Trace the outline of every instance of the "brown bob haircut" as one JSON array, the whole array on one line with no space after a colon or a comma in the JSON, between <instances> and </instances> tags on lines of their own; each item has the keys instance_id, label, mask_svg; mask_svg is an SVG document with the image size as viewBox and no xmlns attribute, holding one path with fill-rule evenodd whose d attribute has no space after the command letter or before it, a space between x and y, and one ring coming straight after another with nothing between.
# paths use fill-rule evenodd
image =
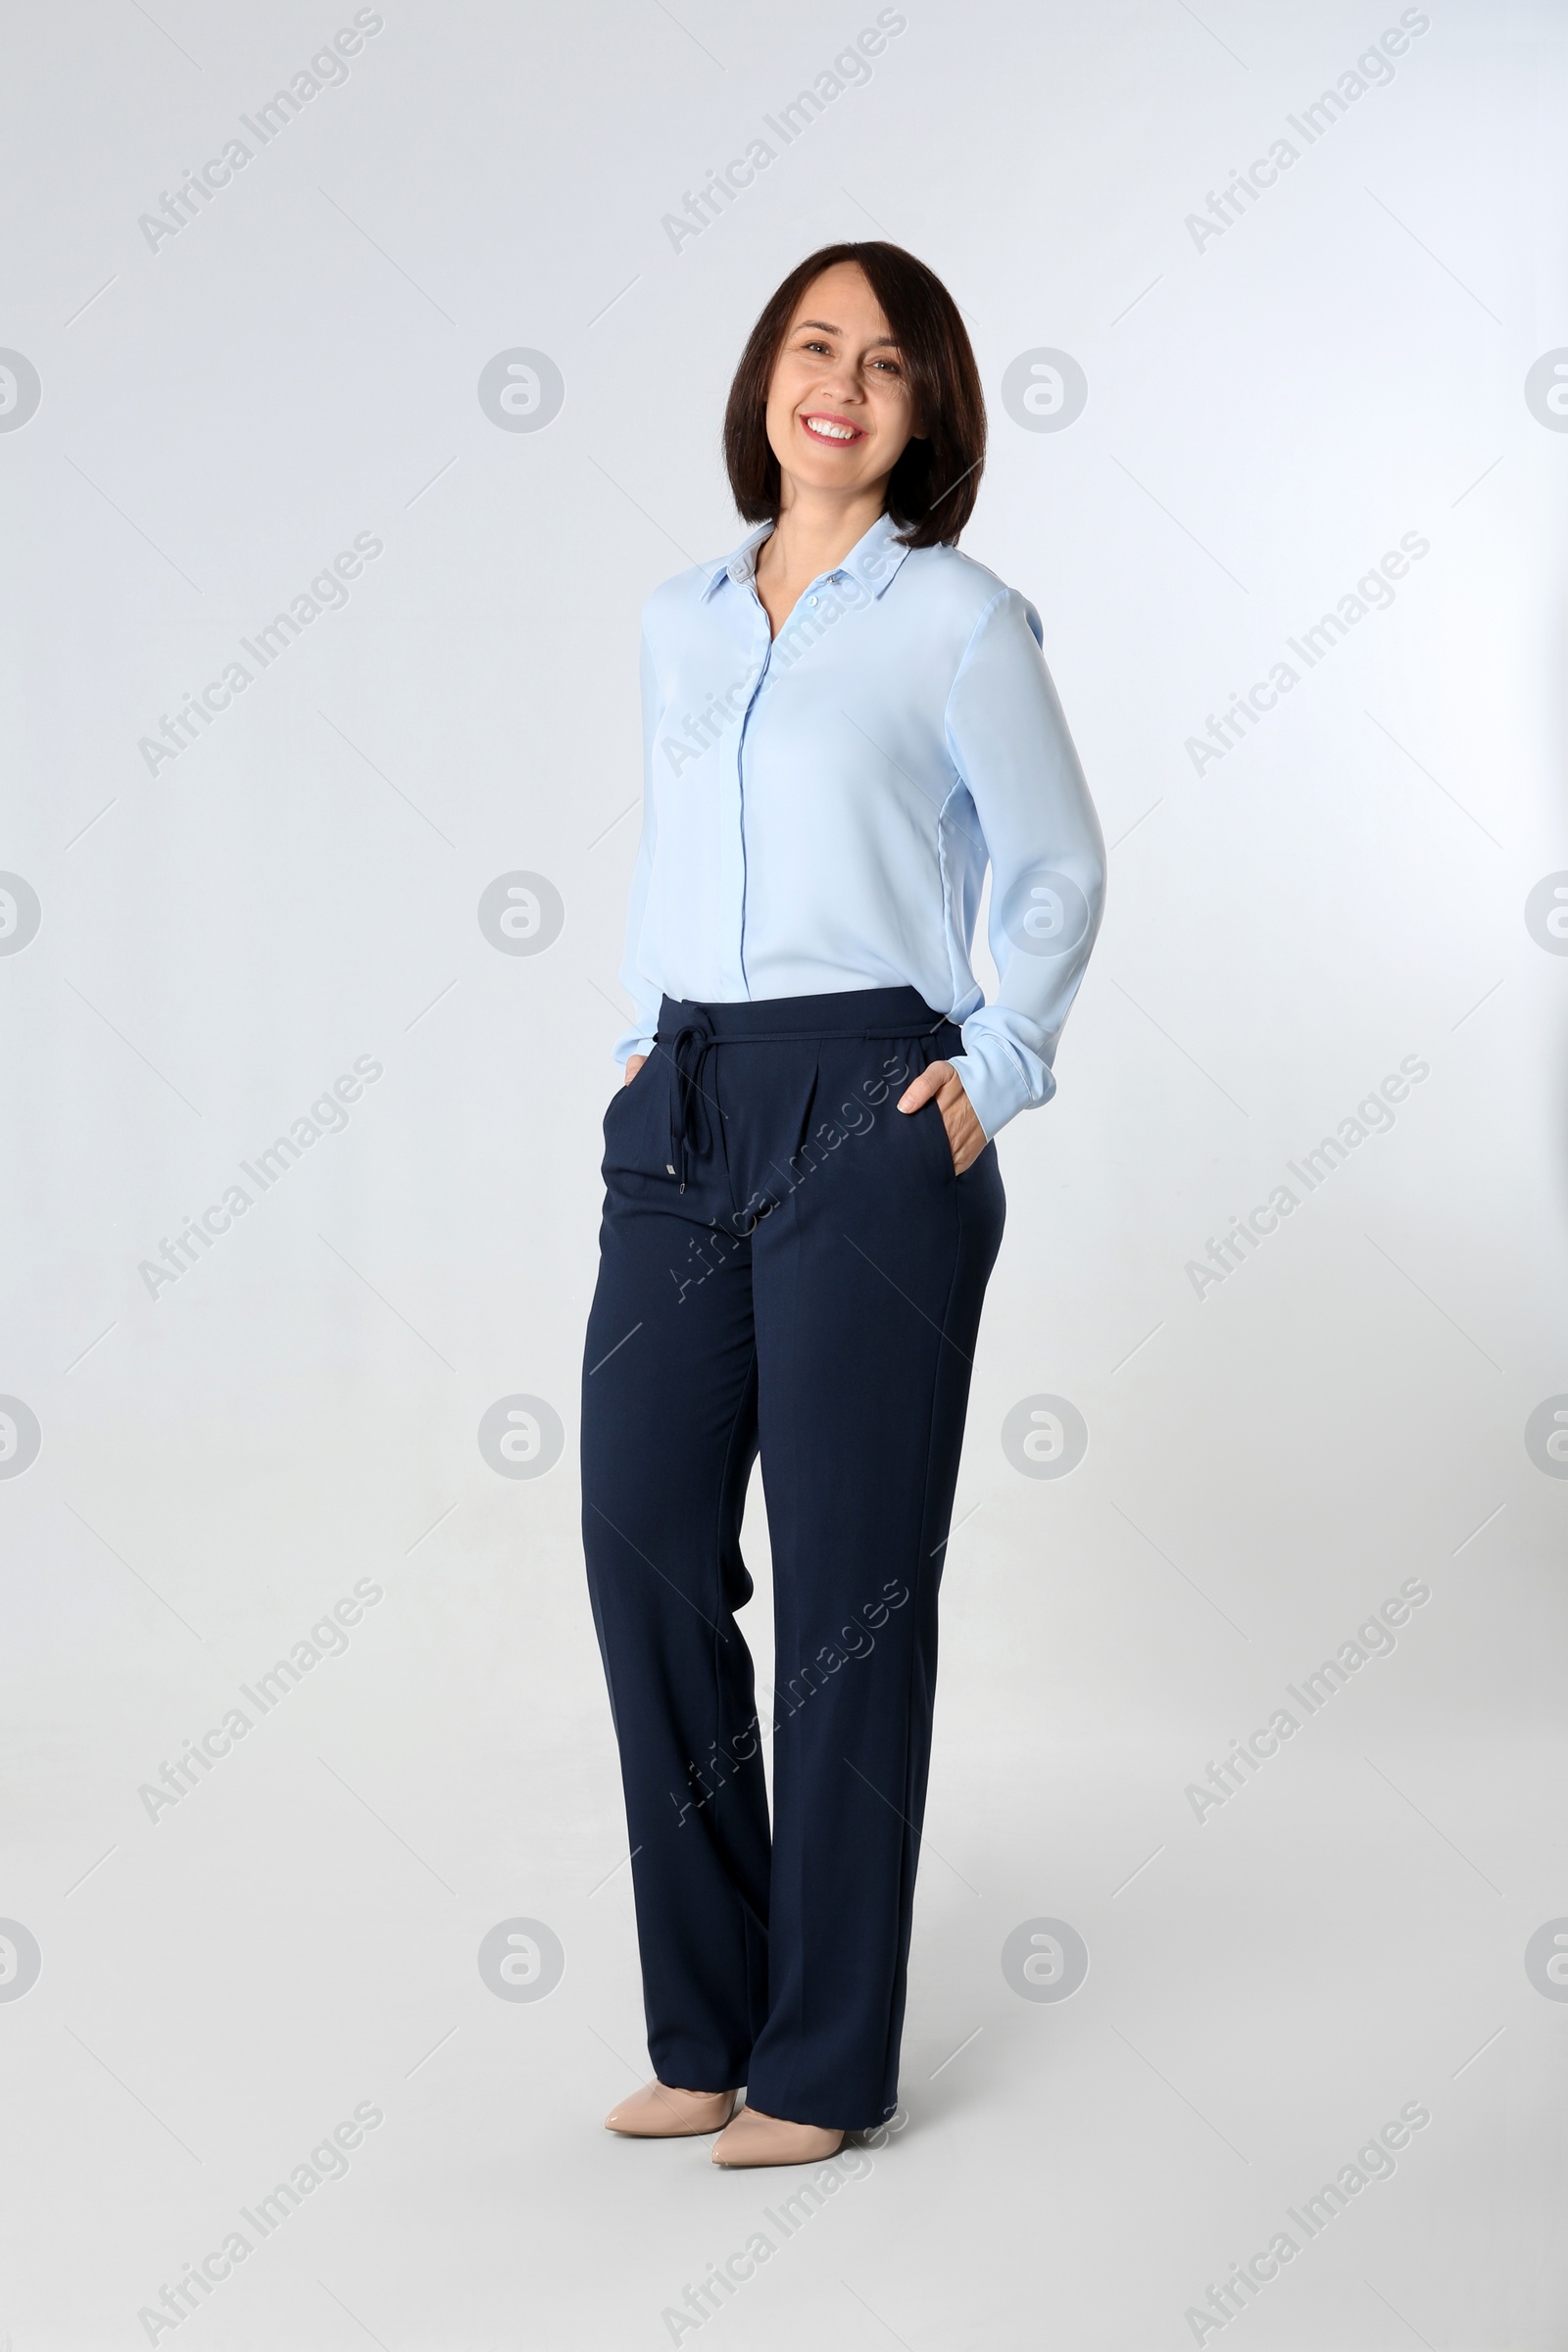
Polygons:
<instances>
[{"instance_id":1,"label":"brown bob haircut","mask_svg":"<svg viewBox=\"0 0 1568 2352\"><path fill-rule=\"evenodd\" d=\"M730 390L723 427L724 457L736 506L747 522L777 521L780 511L780 467L767 439L764 415L774 366L806 289L824 271L840 264L857 264L867 278L900 351L924 438L909 440L887 483L886 508L906 546L917 548L956 543L972 513L983 469L986 436L985 403L973 351L957 306L935 273L908 252L885 241L833 243L810 255L789 273L764 307L750 335Z\"/></svg>"}]
</instances>

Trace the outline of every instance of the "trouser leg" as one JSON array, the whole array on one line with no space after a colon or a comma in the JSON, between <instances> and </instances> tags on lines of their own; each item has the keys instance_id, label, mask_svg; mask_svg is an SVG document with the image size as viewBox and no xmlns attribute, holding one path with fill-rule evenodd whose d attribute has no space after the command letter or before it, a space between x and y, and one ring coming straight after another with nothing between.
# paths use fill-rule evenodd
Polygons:
<instances>
[{"instance_id":1,"label":"trouser leg","mask_svg":"<svg viewBox=\"0 0 1568 2352\"><path fill-rule=\"evenodd\" d=\"M760 1443L775 1584L776 1641L768 2015L752 2056L748 2099L766 2113L824 2126L871 2128L894 2110L916 1863L928 1770L937 1654L937 1599L984 1289L1001 1241L1004 1202L994 1150L957 1179L938 1108L899 1114L895 1084L868 1127L858 1118L757 1229L753 1242ZM851 1100L867 1050L837 1045L821 1050L812 1120Z\"/></svg>"},{"instance_id":2,"label":"trouser leg","mask_svg":"<svg viewBox=\"0 0 1568 2352\"><path fill-rule=\"evenodd\" d=\"M738 1543L747 1483L756 1452L756 1371L749 1243L714 1239L703 1192L650 1179L659 1088L649 1072L607 1113L607 1197L599 1276L584 1359L582 1426L583 1532L593 1608L620 1753L651 2054L658 2079L680 2088L719 2090L743 2084L765 2004L769 1835L751 1656L734 1615L753 1591Z\"/></svg>"}]
</instances>

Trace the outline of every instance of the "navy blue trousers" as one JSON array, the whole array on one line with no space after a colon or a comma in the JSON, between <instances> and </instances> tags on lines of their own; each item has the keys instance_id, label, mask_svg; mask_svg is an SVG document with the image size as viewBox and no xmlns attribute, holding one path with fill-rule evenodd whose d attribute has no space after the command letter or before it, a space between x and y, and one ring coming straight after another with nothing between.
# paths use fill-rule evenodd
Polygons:
<instances>
[{"instance_id":1,"label":"navy blue trousers","mask_svg":"<svg viewBox=\"0 0 1568 2352\"><path fill-rule=\"evenodd\" d=\"M927 1062L961 1052L960 1032L909 987L740 1004L662 1004L655 1053L606 1111L601 1264L585 1348L582 1418L583 1529L590 1590L622 1766L651 2057L660 2081L696 2091L740 2087L762 2113L829 2128L870 2129L894 2113L913 1892L928 1768L937 1657L937 1602L984 1290L1001 1242L1005 1202L994 1146L956 1177L939 1107L900 1114L896 1099ZM753 1593L738 1540L748 1482L760 1449L776 1597L773 1703L760 1724L751 1655L735 1615ZM771 1737L774 1810L769 1826L761 1750Z\"/></svg>"}]
</instances>

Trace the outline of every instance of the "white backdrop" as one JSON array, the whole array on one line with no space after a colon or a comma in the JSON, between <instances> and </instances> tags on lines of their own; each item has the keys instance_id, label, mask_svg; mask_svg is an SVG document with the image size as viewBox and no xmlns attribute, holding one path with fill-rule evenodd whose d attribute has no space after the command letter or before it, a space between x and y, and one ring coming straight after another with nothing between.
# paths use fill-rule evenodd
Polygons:
<instances>
[{"instance_id":1,"label":"white backdrop","mask_svg":"<svg viewBox=\"0 0 1568 2352\"><path fill-rule=\"evenodd\" d=\"M0 918L6 1150L0 1442L9 1744L0 1966L8 2342L30 2347L590 2347L667 2343L1151 2346L1520 2348L1561 2342L1568 1880L1563 1876L1562 1538L1568 1472L1562 1078L1568 848L1561 781L1562 482L1568 463L1562 8L1489 0L847 6L612 0L595 9L15 0L7 15L0 484L8 556ZM619 1784L578 1555L575 1400L638 792L637 612L655 582L739 539L716 448L728 374L764 295L815 244L883 233L930 262L967 313L993 411L992 455L965 548L1030 596L1112 851L1107 922L1060 1052L1058 1100L1003 1136L1009 1226L986 1313L956 1515L898 2133L824 2178L715 2174L702 2142L636 2147L602 2132L602 2111L646 2072ZM766 1526L753 1494L754 1642L767 1661Z\"/></svg>"}]
</instances>

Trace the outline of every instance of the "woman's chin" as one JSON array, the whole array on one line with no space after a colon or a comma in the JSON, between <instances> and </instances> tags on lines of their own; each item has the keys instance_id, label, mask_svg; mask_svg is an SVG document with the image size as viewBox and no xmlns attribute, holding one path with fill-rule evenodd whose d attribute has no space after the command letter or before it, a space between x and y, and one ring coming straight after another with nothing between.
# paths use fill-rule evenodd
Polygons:
<instances>
[{"instance_id":1,"label":"woman's chin","mask_svg":"<svg viewBox=\"0 0 1568 2352\"><path fill-rule=\"evenodd\" d=\"M798 450L791 470L798 481L809 488L841 492L856 492L875 478L872 469L860 461L858 449L855 461L822 451L819 446L808 445L803 450Z\"/></svg>"}]
</instances>

